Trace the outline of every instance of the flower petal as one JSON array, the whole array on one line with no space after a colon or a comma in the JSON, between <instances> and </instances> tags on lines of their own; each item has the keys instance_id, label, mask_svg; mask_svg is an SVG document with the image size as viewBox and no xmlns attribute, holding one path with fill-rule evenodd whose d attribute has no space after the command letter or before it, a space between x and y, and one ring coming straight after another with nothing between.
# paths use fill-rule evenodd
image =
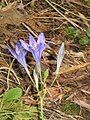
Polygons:
<instances>
[{"instance_id":1,"label":"flower petal","mask_svg":"<svg viewBox=\"0 0 90 120\"><path fill-rule=\"evenodd\" d=\"M16 45L16 49L14 50L16 50L16 54L19 54L20 50L21 46L22 48L20 41L17 41Z\"/></svg>"},{"instance_id":2,"label":"flower petal","mask_svg":"<svg viewBox=\"0 0 90 120\"><path fill-rule=\"evenodd\" d=\"M22 49L19 54L17 58L18 62L22 64L24 68L25 67L26 69L27 66L25 56L27 52L26 50Z\"/></svg>"},{"instance_id":3,"label":"flower petal","mask_svg":"<svg viewBox=\"0 0 90 120\"><path fill-rule=\"evenodd\" d=\"M62 61L64 57L64 55L65 49L64 51L65 47L64 49L64 44L63 42L59 49L57 57L57 63L56 74L58 74Z\"/></svg>"},{"instance_id":4,"label":"flower petal","mask_svg":"<svg viewBox=\"0 0 90 120\"><path fill-rule=\"evenodd\" d=\"M31 52L37 64L38 61L39 63L41 59L40 56L38 49L34 50L33 51L33 48Z\"/></svg>"},{"instance_id":5,"label":"flower petal","mask_svg":"<svg viewBox=\"0 0 90 120\"><path fill-rule=\"evenodd\" d=\"M42 52L45 50L46 46L45 44L40 43L39 45L38 43L38 47L37 45L39 53L40 57L41 57Z\"/></svg>"},{"instance_id":6,"label":"flower petal","mask_svg":"<svg viewBox=\"0 0 90 120\"><path fill-rule=\"evenodd\" d=\"M17 59L17 55L14 49L13 49L9 47L8 49L11 54Z\"/></svg>"},{"instance_id":7,"label":"flower petal","mask_svg":"<svg viewBox=\"0 0 90 120\"><path fill-rule=\"evenodd\" d=\"M45 44L45 38L44 33L40 33L38 37L37 44L41 44L39 43Z\"/></svg>"},{"instance_id":8,"label":"flower petal","mask_svg":"<svg viewBox=\"0 0 90 120\"><path fill-rule=\"evenodd\" d=\"M28 52L29 50L29 44L28 44L24 41L22 39L18 40L22 43L21 44L25 50L26 49Z\"/></svg>"},{"instance_id":9,"label":"flower petal","mask_svg":"<svg viewBox=\"0 0 90 120\"><path fill-rule=\"evenodd\" d=\"M30 33L29 36L29 45L32 47L37 45L37 44L34 38Z\"/></svg>"}]
</instances>

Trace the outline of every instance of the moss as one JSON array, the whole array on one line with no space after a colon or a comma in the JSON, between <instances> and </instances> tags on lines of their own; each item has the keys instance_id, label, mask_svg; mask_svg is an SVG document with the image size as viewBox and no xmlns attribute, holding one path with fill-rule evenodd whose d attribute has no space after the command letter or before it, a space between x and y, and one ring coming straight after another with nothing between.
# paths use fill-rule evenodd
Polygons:
<instances>
[{"instance_id":1,"label":"moss","mask_svg":"<svg viewBox=\"0 0 90 120\"><path fill-rule=\"evenodd\" d=\"M66 113L67 114L78 115L80 111L80 107L76 104L70 101L67 101L63 103L62 107L62 111Z\"/></svg>"}]
</instances>

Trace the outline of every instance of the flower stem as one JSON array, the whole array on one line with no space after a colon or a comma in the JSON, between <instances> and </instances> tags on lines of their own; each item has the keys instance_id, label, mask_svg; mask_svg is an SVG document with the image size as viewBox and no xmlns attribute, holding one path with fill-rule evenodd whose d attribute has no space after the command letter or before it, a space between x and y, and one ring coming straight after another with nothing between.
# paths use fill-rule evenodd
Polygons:
<instances>
[{"instance_id":1,"label":"flower stem","mask_svg":"<svg viewBox=\"0 0 90 120\"><path fill-rule=\"evenodd\" d=\"M40 102L41 114L41 120L46 120L44 119L43 106L43 97L40 97Z\"/></svg>"},{"instance_id":2,"label":"flower stem","mask_svg":"<svg viewBox=\"0 0 90 120\"><path fill-rule=\"evenodd\" d=\"M33 80L27 67L25 69L27 73L33 84L34 86L35 84Z\"/></svg>"},{"instance_id":3,"label":"flower stem","mask_svg":"<svg viewBox=\"0 0 90 120\"><path fill-rule=\"evenodd\" d=\"M52 87L58 76L58 75L57 73L51 85L50 84L50 89Z\"/></svg>"}]
</instances>

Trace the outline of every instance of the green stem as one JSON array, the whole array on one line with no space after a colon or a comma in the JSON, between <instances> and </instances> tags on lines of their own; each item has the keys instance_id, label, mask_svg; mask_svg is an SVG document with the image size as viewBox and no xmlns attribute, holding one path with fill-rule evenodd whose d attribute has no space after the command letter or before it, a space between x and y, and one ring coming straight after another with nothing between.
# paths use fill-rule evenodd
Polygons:
<instances>
[{"instance_id":1,"label":"green stem","mask_svg":"<svg viewBox=\"0 0 90 120\"><path fill-rule=\"evenodd\" d=\"M50 89L52 87L58 76L58 75L57 73L51 85L50 84Z\"/></svg>"},{"instance_id":2,"label":"green stem","mask_svg":"<svg viewBox=\"0 0 90 120\"><path fill-rule=\"evenodd\" d=\"M44 96L46 95L43 95L43 91L44 87L42 78L41 69L41 63L39 62L37 63L36 64L36 68L37 72L40 77L41 89L41 94L39 95L40 101L40 108L41 110L40 114L41 120L44 120L44 116L43 107Z\"/></svg>"},{"instance_id":3,"label":"green stem","mask_svg":"<svg viewBox=\"0 0 90 120\"><path fill-rule=\"evenodd\" d=\"M41 113L41 120L44 120L44 116L43 109L43 99L44 98L40 97L40 101Z\"/></svg>"},{"instance_id":4,"label":"green stem","mask_svg":"<svg viewBox=\"0 0 90 120\"><path fill-rule=\"evenodd\" d=\"M34 86L35 86L35 84L33 80L27 67L25 67L25 69L28 75Z\"/></svg>"}]
</instances>

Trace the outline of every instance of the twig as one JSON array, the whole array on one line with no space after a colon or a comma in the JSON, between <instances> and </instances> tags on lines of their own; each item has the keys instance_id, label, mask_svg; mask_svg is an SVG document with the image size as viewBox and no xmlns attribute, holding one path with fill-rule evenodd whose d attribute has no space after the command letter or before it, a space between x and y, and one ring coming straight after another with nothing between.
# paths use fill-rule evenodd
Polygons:
<instances>
[{"instance_id":1,"label":"twig","mask_svg":"<svg viewBox=\"0 0 90 120\"><path fill-rule=\"evenodd\" d=\"M13 63L15 59L13 59L10 65L7 75L7 91L9 88L9 79L10 73Z\"/></svg>"},{"instance_id":2,"label":"twig","mask_svg":"<svg viewBox=\"0 0 90 120\"><path fill-rule=\"evenodd\" d=\"M13 74L17 80L19 85L20 85L20 82L16 74L13 70L7 67L0 67L0 70L4 69L9 70L10 69L10 70Z\"/></svg>"},{"instance_id":3,"label":"twig","mask_svg":"<svg viewBox=\"0 0 90 120\"><path fill-rule=\"evenodd\" d=\"M29 26L28 26L24 23L21 24L28 29L37 39L38 37L38 35L33 32Z\"/></svg>"},{"instance_id":4,"label":"twig","mask_svg":"<svg viewBox=\"0 0 90 120\"><path fill-rule=\"evenodd\" d=\"M89 65L90 65L90 62L86 62L88 63L84 63L81 65L77 65L73 67L71 67L67 69L65 67L65 70L61 70L58 74L64 74L65 73L74 71L80 69ZM55 73L56 72L52 73L55 74Z\"/></svg>"},{"instance_id":5,"label":"twig","mask_svg":"<svg viewBox=\"0 0 90 120\"><path fill-rule=\"evenodd\" d=\"M81 27L69 19L58 10L50 1L46 0L45 0L50 6L62 16L64 17L62 18L64 18L75 27L77 27L82 30L83 30Z\"/></svg>"}]
</instances>

